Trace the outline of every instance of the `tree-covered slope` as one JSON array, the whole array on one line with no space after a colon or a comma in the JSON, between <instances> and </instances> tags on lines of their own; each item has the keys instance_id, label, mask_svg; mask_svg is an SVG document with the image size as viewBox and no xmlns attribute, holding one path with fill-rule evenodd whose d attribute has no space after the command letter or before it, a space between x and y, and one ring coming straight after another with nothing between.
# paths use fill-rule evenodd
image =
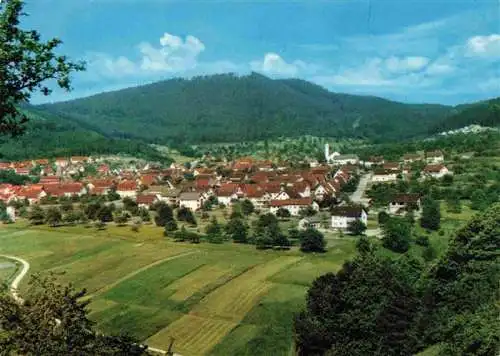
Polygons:
<instances>
[{"instance_id":1,"label":"tree-covered slope","mask_svg":"<svg viewBox=\"0 0 500 356\"><path fill-rule=\"evenodd\" d=\"M112 138L90 126L71 121L59 116L41 112L30 107L22 109L29 118L25 134L17 137L0 136L0 160L19 160L33 158L79 155L106 154L126 153L164 161L168 161L167 157L162 157L152 148L145 143L134 140Z\"/></svg>"},{"instance_id":2,"label":"tree-covered slope","mask_svg":"<svg viewBox=\"0 0 500 356\"><path fill-rule=\"evenodd\" d=\"M37 109L62 115L68 119L96 127L111 136L145 139L149 141L175 143L223 142L260 139L280 136L315 135L378 138L404 138L427 132L430 126L450 112L450 107L435 105L408 105L374 97L349 95L332 93L321 87L302 80L273 80L255 73L244 77L227 74L184 79L174 79L61 103L41 106Z\"/></svg>"},{"instance_id":3,"label":"tree-covered slope","mask_svg":"<svg viewBox=\"0 0 500 356\"><path fill-rule=\"evenodd\" d=\"M500 126L500 98L496 98L490 100L484 101L470 105L465 105L457 107L457 112L443 119L431 128L431 133L435 133L445 131L457 129L474 124L491 127L495 127Z\"/></svg>"}]
</instances>

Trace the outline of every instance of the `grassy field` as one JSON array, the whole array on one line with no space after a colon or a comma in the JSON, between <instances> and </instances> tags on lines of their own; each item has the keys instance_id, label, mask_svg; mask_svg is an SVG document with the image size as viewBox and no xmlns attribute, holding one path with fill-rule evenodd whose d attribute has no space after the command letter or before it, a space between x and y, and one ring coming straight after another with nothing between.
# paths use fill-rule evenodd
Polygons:
<instances>
[{"instance_id":1,"label":"grassy field","mask_svg":"<svg viewBox=\"0 0 500 356\"><path fill-rule=\"evenodd\" d=\"M86 288L91 296L90 315L100 330L109 333L127 333L157 348L167 348L171 338L175 339L174 350L184 355L288 355L293 346L292 323L293 314L302 308L308 287L318 275L339 270L343 261L354 254L354 243L352 239L330 240L328 253L319 255L305 255L294 249L285 252L269 251L257 251L254 246L229 244L215 245L204 243L197 245L177 243L163 237L161 229L145 225L138 234L125 227L121 228L110 226L105 231L97 231L93 228L71 227L52 229L44 226L34 229L17 224L0 227L1 252L23 257L31 263L31 272L58 272L62 281L71 282L78 288ZM21 289L27 286L24 280Z\"/></svg>"}]
</instances>

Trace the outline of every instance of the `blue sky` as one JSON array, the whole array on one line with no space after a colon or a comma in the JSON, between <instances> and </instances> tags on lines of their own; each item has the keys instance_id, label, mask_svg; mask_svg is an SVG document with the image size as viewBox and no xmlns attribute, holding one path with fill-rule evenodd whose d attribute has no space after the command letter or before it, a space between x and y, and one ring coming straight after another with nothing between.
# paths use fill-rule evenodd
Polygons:
<instances>
[{"instance_id":1,"label":"blue sky","mask_svg":"<svg viewBox=\"0 0 500 356\"><path fill-rule=\"evenodd\" d=\"M255 71L273 78L297 77L311 81L336 92L375 95L406 102L422 102L456 104L500 96L500 2L496 0L411 0L249 1L87 0L27 0L26 12L30 15L22 21L24 27L39 30L45 38L60 37L64 42L59 51L73 58L87 61L87 71L74 76L73 91L69 94L57 91L47 99L36 95L34 102L59 101L175 77L188 77L216 73L233 72L243 75Z\"/></svg>"}]
</instances>

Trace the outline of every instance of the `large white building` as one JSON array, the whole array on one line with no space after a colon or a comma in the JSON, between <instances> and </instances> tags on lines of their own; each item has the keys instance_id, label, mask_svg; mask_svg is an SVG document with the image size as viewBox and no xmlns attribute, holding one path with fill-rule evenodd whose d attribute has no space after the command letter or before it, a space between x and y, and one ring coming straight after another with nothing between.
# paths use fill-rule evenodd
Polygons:
<instances>
[{"instance_id":1,"label":"large white building","mask_svg":"<svg viewBox=\"0 0 500 356\"><path fill-rule=\"evenodd\" d=\"M333 209L331 219L331 229L337 229L346 230L351 222L356 220L360 220L363 224L367 225L367 219L368 217L366 211L361 207L357 207L345 206Z\"/></svg>"},{"instance_id":2,"label":"large white building","mask_svg":"<svg viewBox=\"0 0 500 356\"><path fill-rule=\"evenodd\" d=\"M204 201L202 194L198 192L185 192L180 194L179 199L179 206L187 208L193 211L195 211L201 208Z\"/></svg>"}]
</instances>

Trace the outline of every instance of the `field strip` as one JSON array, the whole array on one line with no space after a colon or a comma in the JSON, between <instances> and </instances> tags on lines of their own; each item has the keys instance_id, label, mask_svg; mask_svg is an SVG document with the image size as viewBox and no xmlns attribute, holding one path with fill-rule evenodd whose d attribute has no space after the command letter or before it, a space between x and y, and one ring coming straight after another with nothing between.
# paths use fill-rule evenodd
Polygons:
<instances>
[{"instance_id":1,"label":"field strip","mask_svg":"<svg viewBox=\"0 0 500 356\"><path fill-rule=\"evenodd\" d=\"M227 273L232 272L230 268L223 269L213 266L206 265L196 270L184 277L177 280L165 288L176 292L169 298L176 301L184 301L209 284L216 281Z\"/></svg>"},{"instance_id":2,"label":"field strip","mask_svg":"<svg viewBox=\"0 0 500 356\"><path fill-rule=\"evenodd\" d=\"M216 345L235 327L240 323L262 296L266 294L273 285L267 279L285 268L298 262L303 257L282 256L251 268L242 274L208 294L186 315L177 320L148 339L146 343L161 347L168 346L171 336L176 340L174 346L181 354L190 355L203 355L207 353Z\"/></svg>"},{"instance_id":3,"label":"field strip","mask_svg":"<svg viewBox=\"0 0 500 356\"><path fill-rule=\"evenodd\" d=\"M85 298L91 298L106 292L124 281L134 277L140 273L148 269L169 261L173 260L193 254L200 252L198 251L191 251L189 252L183 253L165 258L154 262L138 269L113 282L98 290L91 295L90 295Z\"/></svg>"}]
</instances>

